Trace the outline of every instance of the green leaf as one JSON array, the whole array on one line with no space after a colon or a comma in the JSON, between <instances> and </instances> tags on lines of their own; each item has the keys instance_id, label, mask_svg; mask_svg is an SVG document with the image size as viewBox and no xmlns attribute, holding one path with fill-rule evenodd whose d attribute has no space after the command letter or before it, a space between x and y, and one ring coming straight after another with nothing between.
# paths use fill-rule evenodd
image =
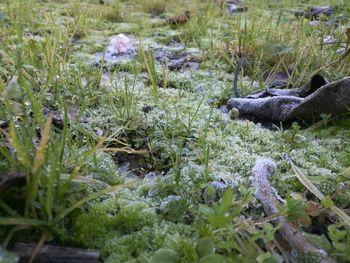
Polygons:
<instances>
[{"instance_id":1,"label":"green leaf","mask_svg":"<svg viewBox=\"0 0 350 263\"><path fill-rule=\"evenodd\" d=\"M4 218L0 218L0 225L23 225L36 226L40 226L49 225L49 223L45 221L41 220L34 219L20 218L16 218L2 217Z\"/></svg>"},{"instance_id":2,"label":"green leaf","mask_svg":"<svg viewBox=\"0 0 350 263\"><path fill-rule=\"evenodd\" d=\"M347 249L347 244L338 242L333 242L333 246L338 250L342 252L345 252Z\"/></svg>"},{"instance_id":3,"label":"green leaf","mask_svg":"<svg viewBox=\"0 0 350 263\"><path fill-rule=\"evenodd\" d=\"M208 216L215 215L215 212L213 208L203 205L200 204L199 209L200 212L204 215Z\"/></svg>"},{"instance_id":4,"label":"green leaf","mask_svg":"<svg viewBox=\"0 0 350 263\"><path fill-rule=\"evenodd\" d=\"M334 203L330 196L327 196L322 199L321 200L322 205L326 208L330 208L334 207Z\"/></svg>"},{"instance_id":5,"label":"green leaf","mask_svg":"<svg viewBox=\"0 0 350 263\"><path fill-rule=\"evenodd\" d=\"M213 241L208 237L204 237L200 239L197 246L197 251L200 257L203 257L209 254L214 253L215 249L215 245Z\"/></svg>"},{"instance_id":6,"label":"green leaf","mask_svg":"<svg viewBox=\"0 0 350 263\"><path fill-rule=\"evenodd\" d=\"M343 176L347 178L350 178L350 167L346 168L343 172Z\"/></svg>"},{"instance_id":7,"label":"green leaf","mask_svg":"<svg viewBox=\"0 0 350 263\"><path fill-rule=\"evenodd\" d=\"M10 125L10 141L11 145L15 148L17 156L17 158L22 165L23 165L25 169L29 169L31 166L31 162L30 157L29 157L27 152L22 145L22 144L19 138L18 132L13 122L11 122Z\"/></svg>"},{"instance_id":8,"label":"green leaf","mask_svg":"<svg viewBox=\"0 0 350 263\"><path fill-rule=\"evenodd\" d=\"M304 206L304 202L301 200L291 198L293 197L287 196L286 201L287 201L285 206L282 211L282 213L286 214L288 219L289 220L291 221L296 219L305 214Z\"/></svg>"},{"instance_id":9,"label":"green leaf","mask_svg":"<svg viewBox=\"0 0 350 263\"><path fill-rule=\"evenodd\" d=\"M230 207L231 209L233 197L233 193L232 189L228 188L223 195L223 196L220 203L219 208L219 213L222 214L226 212Z\"/></svg>"},{"instance_id":10,"label":"green leaf","mask_svg":"<svg viewBox=\"0 0 350 263\"><path fill-rule=\"evenodd\" d=\"M228 261L226 257L222 255L213 253L211 254L210 254L206 256L199 260L201 261L198 262L205 263L227 263Z\"/></svg>"},{"instance_id":11,"label":"green leaf","mask_svg":"<svg viewBox=\"0 0 350 263\"><path fill-rule=\"evenodd\" d=\"M271 224L267 223L268 224L264 224L263 228L265 236L269 241L273 241L275 238L275 234L280 227L280 225L278 225L274 227Z\"/></svg>"},{"instance_id":12,"label":"green leaf","mask_svg":"<svg viewBox=\"0 0 350 263\"><path fill-rule=\"evenodd\" d=\"M266 253L259 255L256 259L258 263L275 263L279 262L270 252L266 252Z\"/></svg>"},{"instance_id":13,"label":"green leaf","mask_svg":"<svg viewBox=\"0 0 350 263\"><path fill-rule=\"evenodd\" d=\"M216 227L216 228L224 226L230 223L231 221L231 217L223 215L214 215L212 216L208 216L207 220L212 224L212 226Z\"/></svg>"},{"instance_id":14,"label":"green leaf","mask_svg":"<svg viewBox=\"0 0 350 263\"><path fill-rule=\"evenodd\" d=\"M188 240L184 240L182 243L183 249L184 254L186 259L190 262L198 262L198 256L196 250L192 241Z\"/></svg>"},{"instance_id":15,"label":"green leaf","mask_svg":"<svg viewBox=\"0 0 350 263\"><path fill-rule=\"evenodd\" d=\"M306 240L318 247L322 248L326 250L330 250L332 247L331 243L329 241L325 235L323 233L321 236L313 234L311 234L304 232L304 237L305 235Z\"/></svg>"},{"instance_id":16,"label":"green leaf","mask_svg":"<svg viewBox=\"0 0 350 263\"><path fill-rule=\"evenodd\" d=\"M347 234L347 232L343 230L338 230L334 225L330 225L328 228L329 234L333 242L335 241L339 241L345 238Z\"/></svg>"},{"instance_id":17,"label":"green leaf","mask_svg":"<svg viewBox=\"0 0 350 263\"><path fill-rule=\"evenodd\" d=\"M176 263L180 262L180 258L178 256L176 252L170 249L160 249L150 258L149 262L152 263Z\"/></svg>"}]
</instances>

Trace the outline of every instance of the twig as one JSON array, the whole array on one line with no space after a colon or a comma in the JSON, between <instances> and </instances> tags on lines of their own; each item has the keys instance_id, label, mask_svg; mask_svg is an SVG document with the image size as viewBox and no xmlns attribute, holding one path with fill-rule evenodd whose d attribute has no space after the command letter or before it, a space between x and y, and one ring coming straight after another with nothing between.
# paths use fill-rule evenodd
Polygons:
<instances>
[{"instance_id":1,"label":"twig","mask_svg":"<svg viewBox=\"0 0 350 263\"><path fill-rule=\"evenodd\" d=\"M33 263L36 257L43 246L48 236L48 234L47 230L44 230L44 231L38 243L37 244L37 245L33 251L29 260L28 263Z\"/></svg>"},{"instance_id":2,"label":"twig","mask_svg":"<svg viewBox=\"0 0 350 263\"><path fill-rule=\"evenodd\" d=\"M344 42L338 41L340 42L330 42L319 44L315 44L315 46L331 45L342 44L346 44L349 42Z\"/></svg>"},{"instance_id":3,"label":"twig","mask_svg":"<svg viewBox=\"0 0 350 263\"><path fill-rule=\"evenodd\" d=\"M241 92L239 88L238 87L238 80L240 73L241 70L243 65L243 56L240 56L239 59L237 66L234 73L233 82L233 90L235 94L236 97L239 98L241 97Z\"/></svg>"},{"instance_id":4,"label":"twig","mask_svg":"<svg viewBox=\"0 0 350 263\"><path fill-rule=\"evenodd\" d=\"M345 192L350 189L350 184L347 184L343 186L336 190L334 194L333 194L331 198L332 198L332 200L336 199L339 195L344 193Z\"/></svg>"},{"instance_id":5,"label":"twig","mask_svg":"<svg viewBox=\"0 0 350 263\"><path fill-rule=\"evenodd\" d=\"M256 162L252 170L251 184L256 190L256 197L262 204L265 211L268 216L271 216L278 213L278 206L279 202L275 196L276 191L270 184L268 178L274 174L276 167L275 163L269 159L259 158ZM296 227L289 223L285 217L280 217L273 222L277 225L280 225L279 231L286 242L288 242L292 249L290 256L296 260L300 259L297 254L308 255L312 255L320 258L322 263L329 263L334 262L323 249L318 248L308 242L301 231L299 231Z\"/></svg>"},{"instance_id":6,"label":"twig","mask_svg":"<svg viewBox=\"0 0 350 263\"><path fill-rule=\"evenodd\" d=\"M6 236L6 237L2 244L3 247L6 248L11 240L14 234L19 231L25 229L26 229L30 227L27 225L17 225L13 227Z\"/></svg>"}]
</instances>

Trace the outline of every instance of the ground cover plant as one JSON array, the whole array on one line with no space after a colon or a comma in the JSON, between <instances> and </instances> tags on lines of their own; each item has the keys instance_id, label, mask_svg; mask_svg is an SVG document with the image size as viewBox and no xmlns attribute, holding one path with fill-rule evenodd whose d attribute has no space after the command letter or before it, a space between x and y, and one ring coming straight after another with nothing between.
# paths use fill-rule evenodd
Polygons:
<instances>
[{"instance_id":1,"label":"ground cover plant","mask_svg":"<svg viewBox=\"0 0 350 263\"><path fill-rule=\"evenodd\" d=\"M0 7L0 262L18 262L16 247L20 242L35 243L34 250L26 256L31 263L40 258L40 249L47 244L97 250L103 262L350 262L350 121L348 111L338 115L321 114L311 121L296 119L285 124L242 117L236 108L229 110L226 105L230 98L241 97L267 90L282 75L283 89L304 87L317 74L332 82L350 77L350 5L347 0L286 0L204 1L122 0L2 0ZM316 14L309 8L330 6L330 13ZM292 228L297 239L288 240L285 235ZM272 189L271 195L258 188L268 181L266 189ZM261 172L268 180L258 180Z\"/></svg>"}]
</instances>

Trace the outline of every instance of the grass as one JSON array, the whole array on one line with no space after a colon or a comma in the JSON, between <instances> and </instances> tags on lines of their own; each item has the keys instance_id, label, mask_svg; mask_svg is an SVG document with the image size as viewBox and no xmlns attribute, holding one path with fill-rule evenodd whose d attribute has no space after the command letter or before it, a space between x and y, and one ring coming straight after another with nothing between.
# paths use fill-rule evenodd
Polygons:
<instances>
[{"instance_id":1,"label":"grass","mask_svg":"<svg viewBox=\"0 0 350 263\"><path fill-rule=\"evenodd\" d=\"M95 1L61 1L18 0L0 2L0 165L0 176L4 178L14 173L24 177L23 183L0 191L0 237L3 247L9 249L17 241L36 241L100 249L104 262L159 262L159 257L173 258L181 262L236 262L265 262L288 257L275 236L277 228L260 207L249 184L249 177L256 158L262 156L275 160L278 168L272 182L281 197L288 200L277 216L287 216L311 241L324 249L338 262L346 262L350 257L347 247L350 241L350 229L328 211L333 208L343 217L350 205L348 169L350 165L349 117L323 116L322 125L315 125L305 130L295 123L290 129L269 130L246 120L232 119L218 110L232 94L232 77L241 56L245 58L242 70L238 73L238 85L244 95L264 89L263 73L270 70L273 74L293 64L296 70L290 84L297 87L307 83L313 74L320 73L332 81L350 75L349 57L339 60L337 49L348 46L349 39L342 27L349 27L349 23L343 20L339 26L328 26L327 21L313 26L308 20L295 18L292 12L328 2L312 0L302 5L299 1L247 0L248 12L229 16L216 1L107 1L104 6ZM105 61L96 61L96 53L103 53L110 37L121 32L149 48L136 50L137 55L121 66ZM287 154L320 193L333 199L318 200L310 196L302 183L296 178L288 160L282 157ZM201 58L200 69L170 70L167 66L182 57ZM192 17L186 24L171 27L165 24L165 18L180 15L187 10L191 11ZM328 3L338 6L333 17L350 14L346 1L334 1ZM336 43L323 43L327 36L335 37ZM322 208L311 211L305 209L316 203ZM160 52L169 59L158 62ZM206 203L203 196L205 192L212 198ZM314 229L309 222L322 226Z\"/></svg>"},{"instance_id":2,"label":"grass","mask_svg":"<svg viewBox=\"0 0 350 263\"><path fill-rule=\"evenodd\" d=\"M167 2L166 1L158 0L142 0L140 3L141 6L143 11L147 13L149 13L153 15L159 15L163 14L166 10L167 6Z\"/></svg>"},{"instance_id":3,"label":"grass","mask_svg":"<svg viewBox=\"0 0 350 263\"><path fill-rule=\"evenodd\" d=\"M121 6L118 2L116 2L111 5L103 6L101 9L101 17L102 17L111 22L120 22L123 20L123 16Z\"/></svg>"}]
</instances>

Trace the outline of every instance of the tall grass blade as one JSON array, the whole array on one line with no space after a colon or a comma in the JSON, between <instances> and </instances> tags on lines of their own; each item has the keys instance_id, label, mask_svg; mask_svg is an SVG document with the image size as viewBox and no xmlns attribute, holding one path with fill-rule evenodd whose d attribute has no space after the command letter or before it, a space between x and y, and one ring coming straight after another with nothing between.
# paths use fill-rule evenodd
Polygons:
<instances>
[{"instance_id":1,"label":"tall grass blade","mask_svg":"<svg viewBox=\"0 0 350 263\"><path fill-rule=\"evenodd\" d=\"M308 179L300 169L300 168L296 166L292 161L291 165L294 172L301 183L312 193L318 198L321 200L325 198L325 197L317 187ZM350 217L341 209L335 206L329 208L335 213L349 226L350 226Z\"/></svg>"},{"instance_id":2,"label":"tall grass blade","mask_svg":"<svg viewBox=\"0 0 350 263\"><path fill-rule=\"evenodd\" d=\"M22 218L12 217L4 217L0 218L0 225L19 225L38 226L47 226L48 224L48 222L43 220L33 219Z\"/></svg>"}]
</instances>

